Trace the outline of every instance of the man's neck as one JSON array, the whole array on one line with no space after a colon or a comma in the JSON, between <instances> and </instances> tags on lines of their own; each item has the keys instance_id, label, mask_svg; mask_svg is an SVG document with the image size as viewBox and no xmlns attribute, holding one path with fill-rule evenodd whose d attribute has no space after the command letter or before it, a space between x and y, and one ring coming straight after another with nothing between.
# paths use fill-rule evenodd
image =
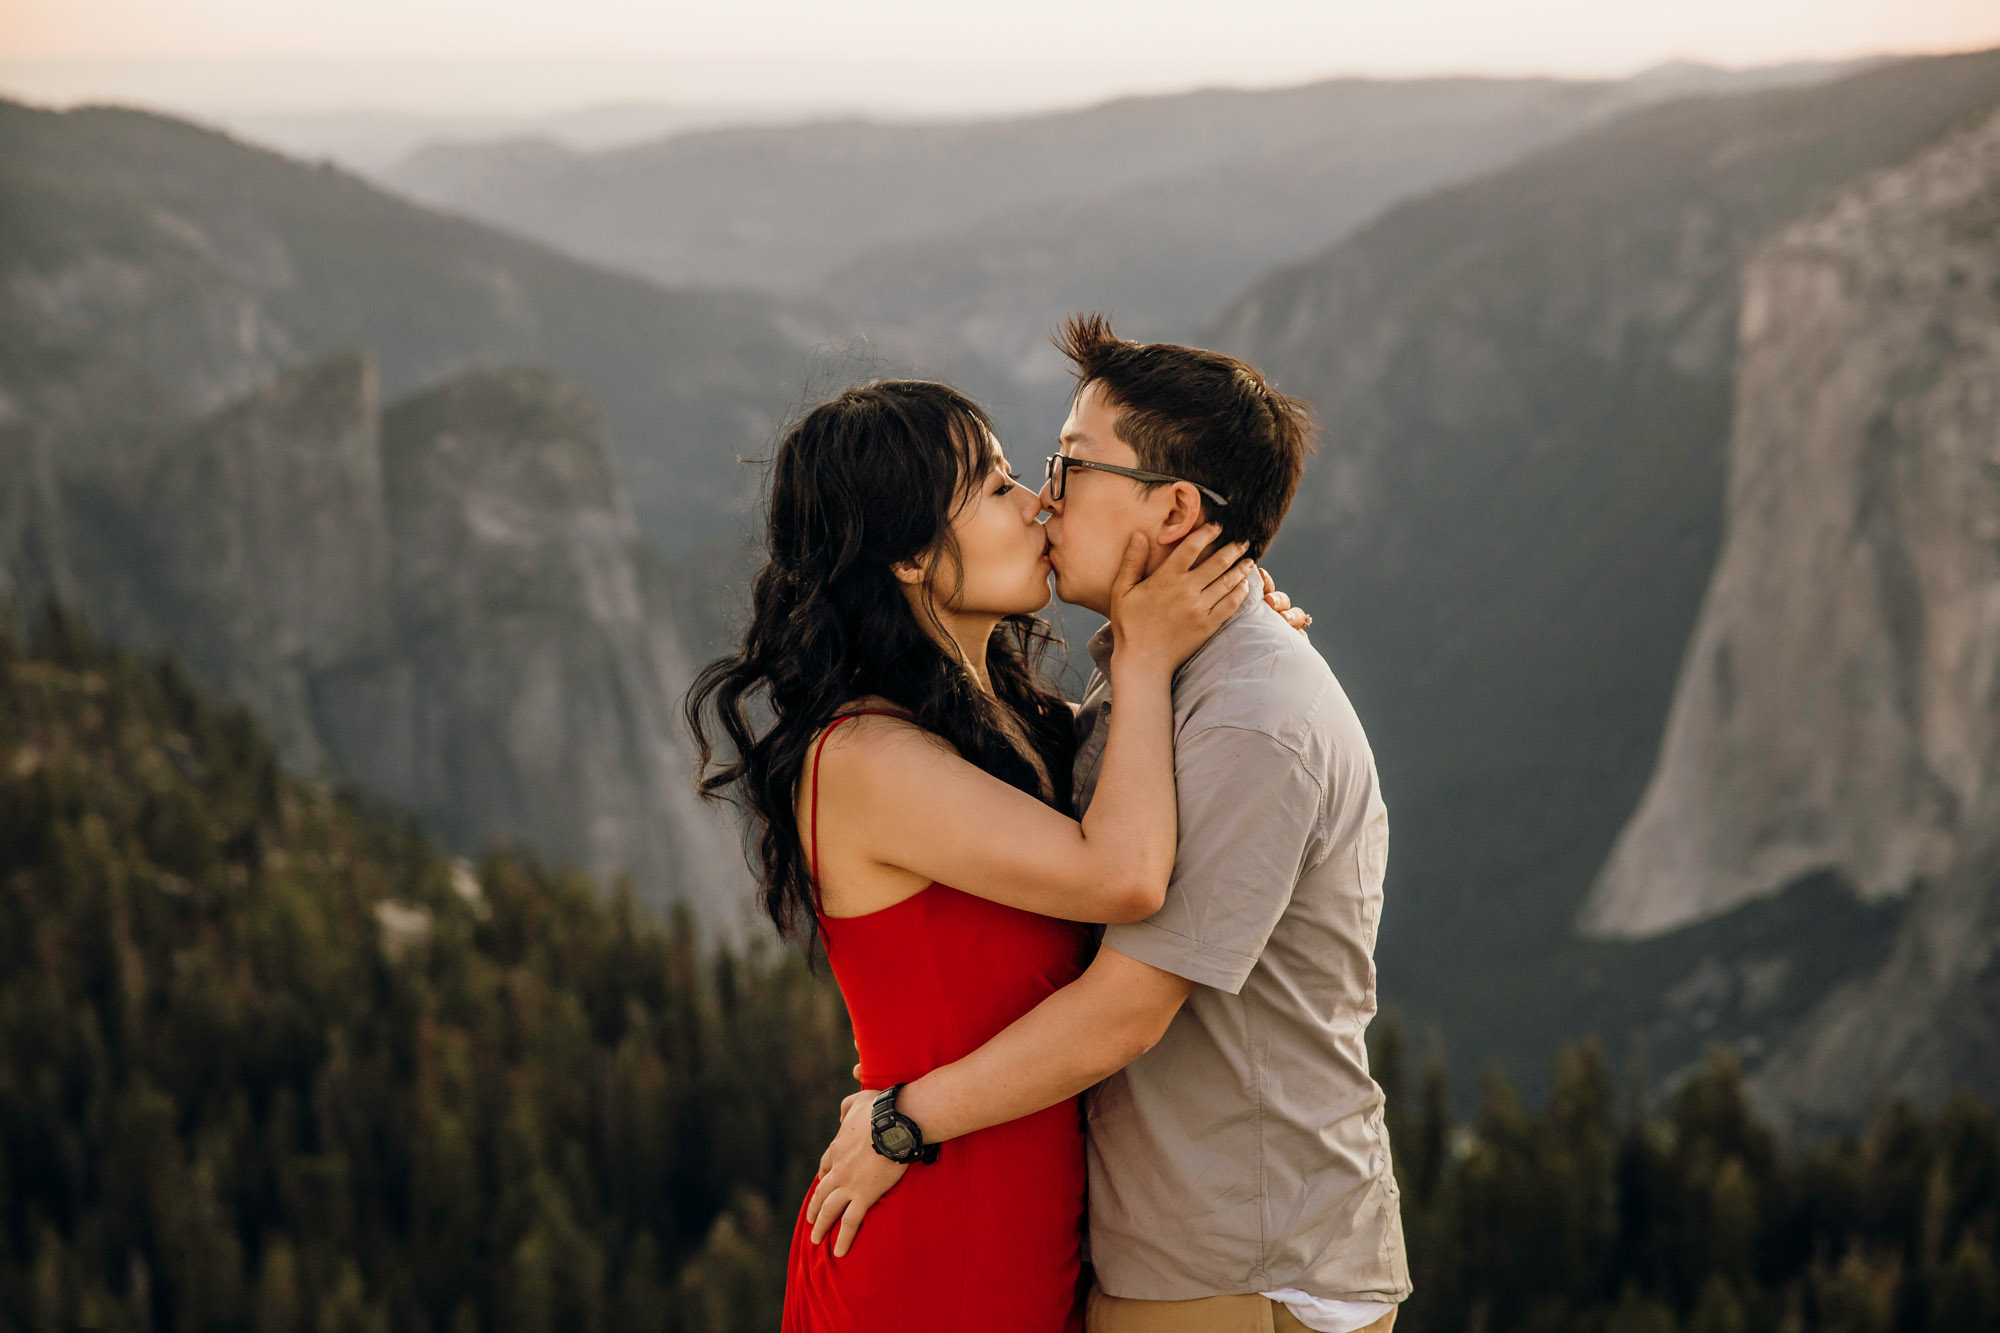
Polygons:
<instances>
[{"instance_id":1,"label":"man's neck","mask_svg":"<svg viewBox=\"0 0 2000 1333\"><path fill-rule=\"evenodd\" d=\"M1189 663L1231 626L1247 617L1256 615L1256 607L1263 604L1262 597L1247 597L1244 601L1174 673L1176 684ZM1098 670L1108 674L1115 645L1108 622L1092 636L1087 645L1093 663Z\"/></svg>"}]
</instances>

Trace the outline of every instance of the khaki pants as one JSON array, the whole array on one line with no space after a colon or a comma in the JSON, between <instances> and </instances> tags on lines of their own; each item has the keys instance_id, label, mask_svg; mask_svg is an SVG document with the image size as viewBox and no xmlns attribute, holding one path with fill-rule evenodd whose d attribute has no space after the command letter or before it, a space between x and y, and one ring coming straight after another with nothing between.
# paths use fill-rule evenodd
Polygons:
<instances>
[{"instance_id":1,"label":"khaki pants","mask_svg":"<svg viewBox=\"0 0 2000 1333\"><path fill-rule=\"evenodd\" d=\"M1151 1301L1112 1297L1093 1285L1087 1301L1086 1333L1314 1333L1283 1305L1257 1294L1228 1295L1180 1301ZM1398 1311L1394 1309L1355 1333L1390 1333Z\"/></svg>"}]
</instances>

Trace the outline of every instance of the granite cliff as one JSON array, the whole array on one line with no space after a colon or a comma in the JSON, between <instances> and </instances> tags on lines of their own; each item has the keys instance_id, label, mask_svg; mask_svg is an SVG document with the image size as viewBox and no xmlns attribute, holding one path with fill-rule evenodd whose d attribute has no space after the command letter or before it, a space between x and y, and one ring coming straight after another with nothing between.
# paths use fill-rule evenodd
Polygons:
<instances>
[{"instance_id":1,"label":"granite cliff","mask_svg":"<svg viewBox=\"0 0 2000 1333\"><path fill-rule=\"evenodd\" d=\"M472 851L496 833L607 877L628 870L643 897L660 906L685 900L710 927L735 932L748 880L728 824L698 807L674 709L690 675L661 578L603 443L597 412L578 387L546 371L468 370L382 409L373 360L350 354L281 377L189 429L66 478L48 511L63 522L76 601L105 635L123 643L171 648L203 685L254 712L291 768L343 778L420 815L450 844ZM49 490L13 485L1 514L26 513Z\"/></svg>"},{"instance_id":2,"label":"granite cliff","mask_svg":"<svg viewBox=\"0 0 2000 1333\"><path fill-rule=\"evenodd\" d=\"M350 355L282 377L190 427L69 475L64 485L81 606L103 634L128 644L168 643L207 689L253 710L288 764L303 772L321 770L329 759L314 699L314 680L382 635L381 595L389 567L389 541L383 513L377 374L368 358Z\"/></svg>"},{"instance_id":3,"label":"granite cliff","mask_svg":"<svg viewBox=\"0 0 2000 1333\"><path fill-rule=\"evenodd\" d=\"M1815 877L1819 895L1908 900L1886 961L1837 990L1769 1054L1756 1083L1772 1104L1807 1119L1852 1119L1872 1097L1899 1091L1932 1102L1961 1082L2000 1095L2000 113L1852 186L1763 245L1745 272L1725 543L1683 663L1655 772L1581 910L1580 927L1598 937L1647 938L1724 916Z\"/></svg>"},{"instance_id":4,"label":"granite cliff","mask_svg":"<svg viewBox=\"0 0 2000 1333\"><path fill-rule=\"evenodd\" d=\"M1469 1079L1489 1057L1531 1082L1553 1045L1589 1022L1616 1044L1673 1010L1649 1057L1660 1073L1683 1066L1729 1019L1705 1027L1715 960L1770 945L1787 979L1755 1016L1760 1032L1811 1007L1855 968L1879 963L1868 940L1883 918L1866 902L1814 913L1780 894L1750 916L1715 922L1698 949L1678 936L1638 951L1575 935L1576 912L1645 788L1722 537L1745 265L1765 239L1869 173L1908 159L1956 125L2000 106L2000 51L1895 63L1823 85L1635 110L1494 175L1400 207L1314 260L1270 274L1204 336L1250 359L1318 408L1326 438L1268 563L1318 622L1314 635L1366 721L1398 827L1379 955L1385 1001L1447 1033Z\"/></svg>"}]
</instances>

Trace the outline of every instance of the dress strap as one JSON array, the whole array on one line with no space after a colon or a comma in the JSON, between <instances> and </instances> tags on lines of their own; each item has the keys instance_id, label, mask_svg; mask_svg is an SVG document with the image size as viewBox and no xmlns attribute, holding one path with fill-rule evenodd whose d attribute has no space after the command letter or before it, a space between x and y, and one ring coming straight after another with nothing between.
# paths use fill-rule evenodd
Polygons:
<instances>
[{"instance_id":1,"label":"dress strap","mask_svg":"<svg viewBox=\"0 0 2000 1333\"><path fill-rule=\"evenodd\" d=\"M827 739L839 725L853 717L876 715L901 716L888 710L858 710L837 717L824 728L814 748L809 802L811 827L809 861L809 872L814 882L815 899L818 895L818 848L819 814L818 800L820 760Z\"/></svg>"}]
</instances>

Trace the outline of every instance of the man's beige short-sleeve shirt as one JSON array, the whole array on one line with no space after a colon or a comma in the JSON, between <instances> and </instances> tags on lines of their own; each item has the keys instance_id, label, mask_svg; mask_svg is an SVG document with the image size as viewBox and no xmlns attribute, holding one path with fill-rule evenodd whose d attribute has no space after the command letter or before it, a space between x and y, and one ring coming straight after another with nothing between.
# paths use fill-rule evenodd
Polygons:
<instances>
[{"instance_id":1,"label":"man's beige short-sleeve shirt","mask_svg":"<svg viewBox=\"0 0 2000 1333\"><path fill-rule=\"evenodd\" d=\"M1157 1046L1089 1094L1090 1251L1100 1286L1112 1296L1165 1301L1294 1287L1330 1299L1400 1301L1411 1291L1380 1087L1369 1077L1364 1032L1376 1009L1373 951L1382 905L1389 825L1372 754L1355 712L1323 658L1275 612L1253 597L1176 673L1173 689L1180 844L1164 908L1146 921L1105 928L1103 946L1198 983ZM1109 726L1108 628L1089 645L1097 666L1080 711L1075 782L1079 812L1089 806Z\"/></svg>"}]
</instances>

